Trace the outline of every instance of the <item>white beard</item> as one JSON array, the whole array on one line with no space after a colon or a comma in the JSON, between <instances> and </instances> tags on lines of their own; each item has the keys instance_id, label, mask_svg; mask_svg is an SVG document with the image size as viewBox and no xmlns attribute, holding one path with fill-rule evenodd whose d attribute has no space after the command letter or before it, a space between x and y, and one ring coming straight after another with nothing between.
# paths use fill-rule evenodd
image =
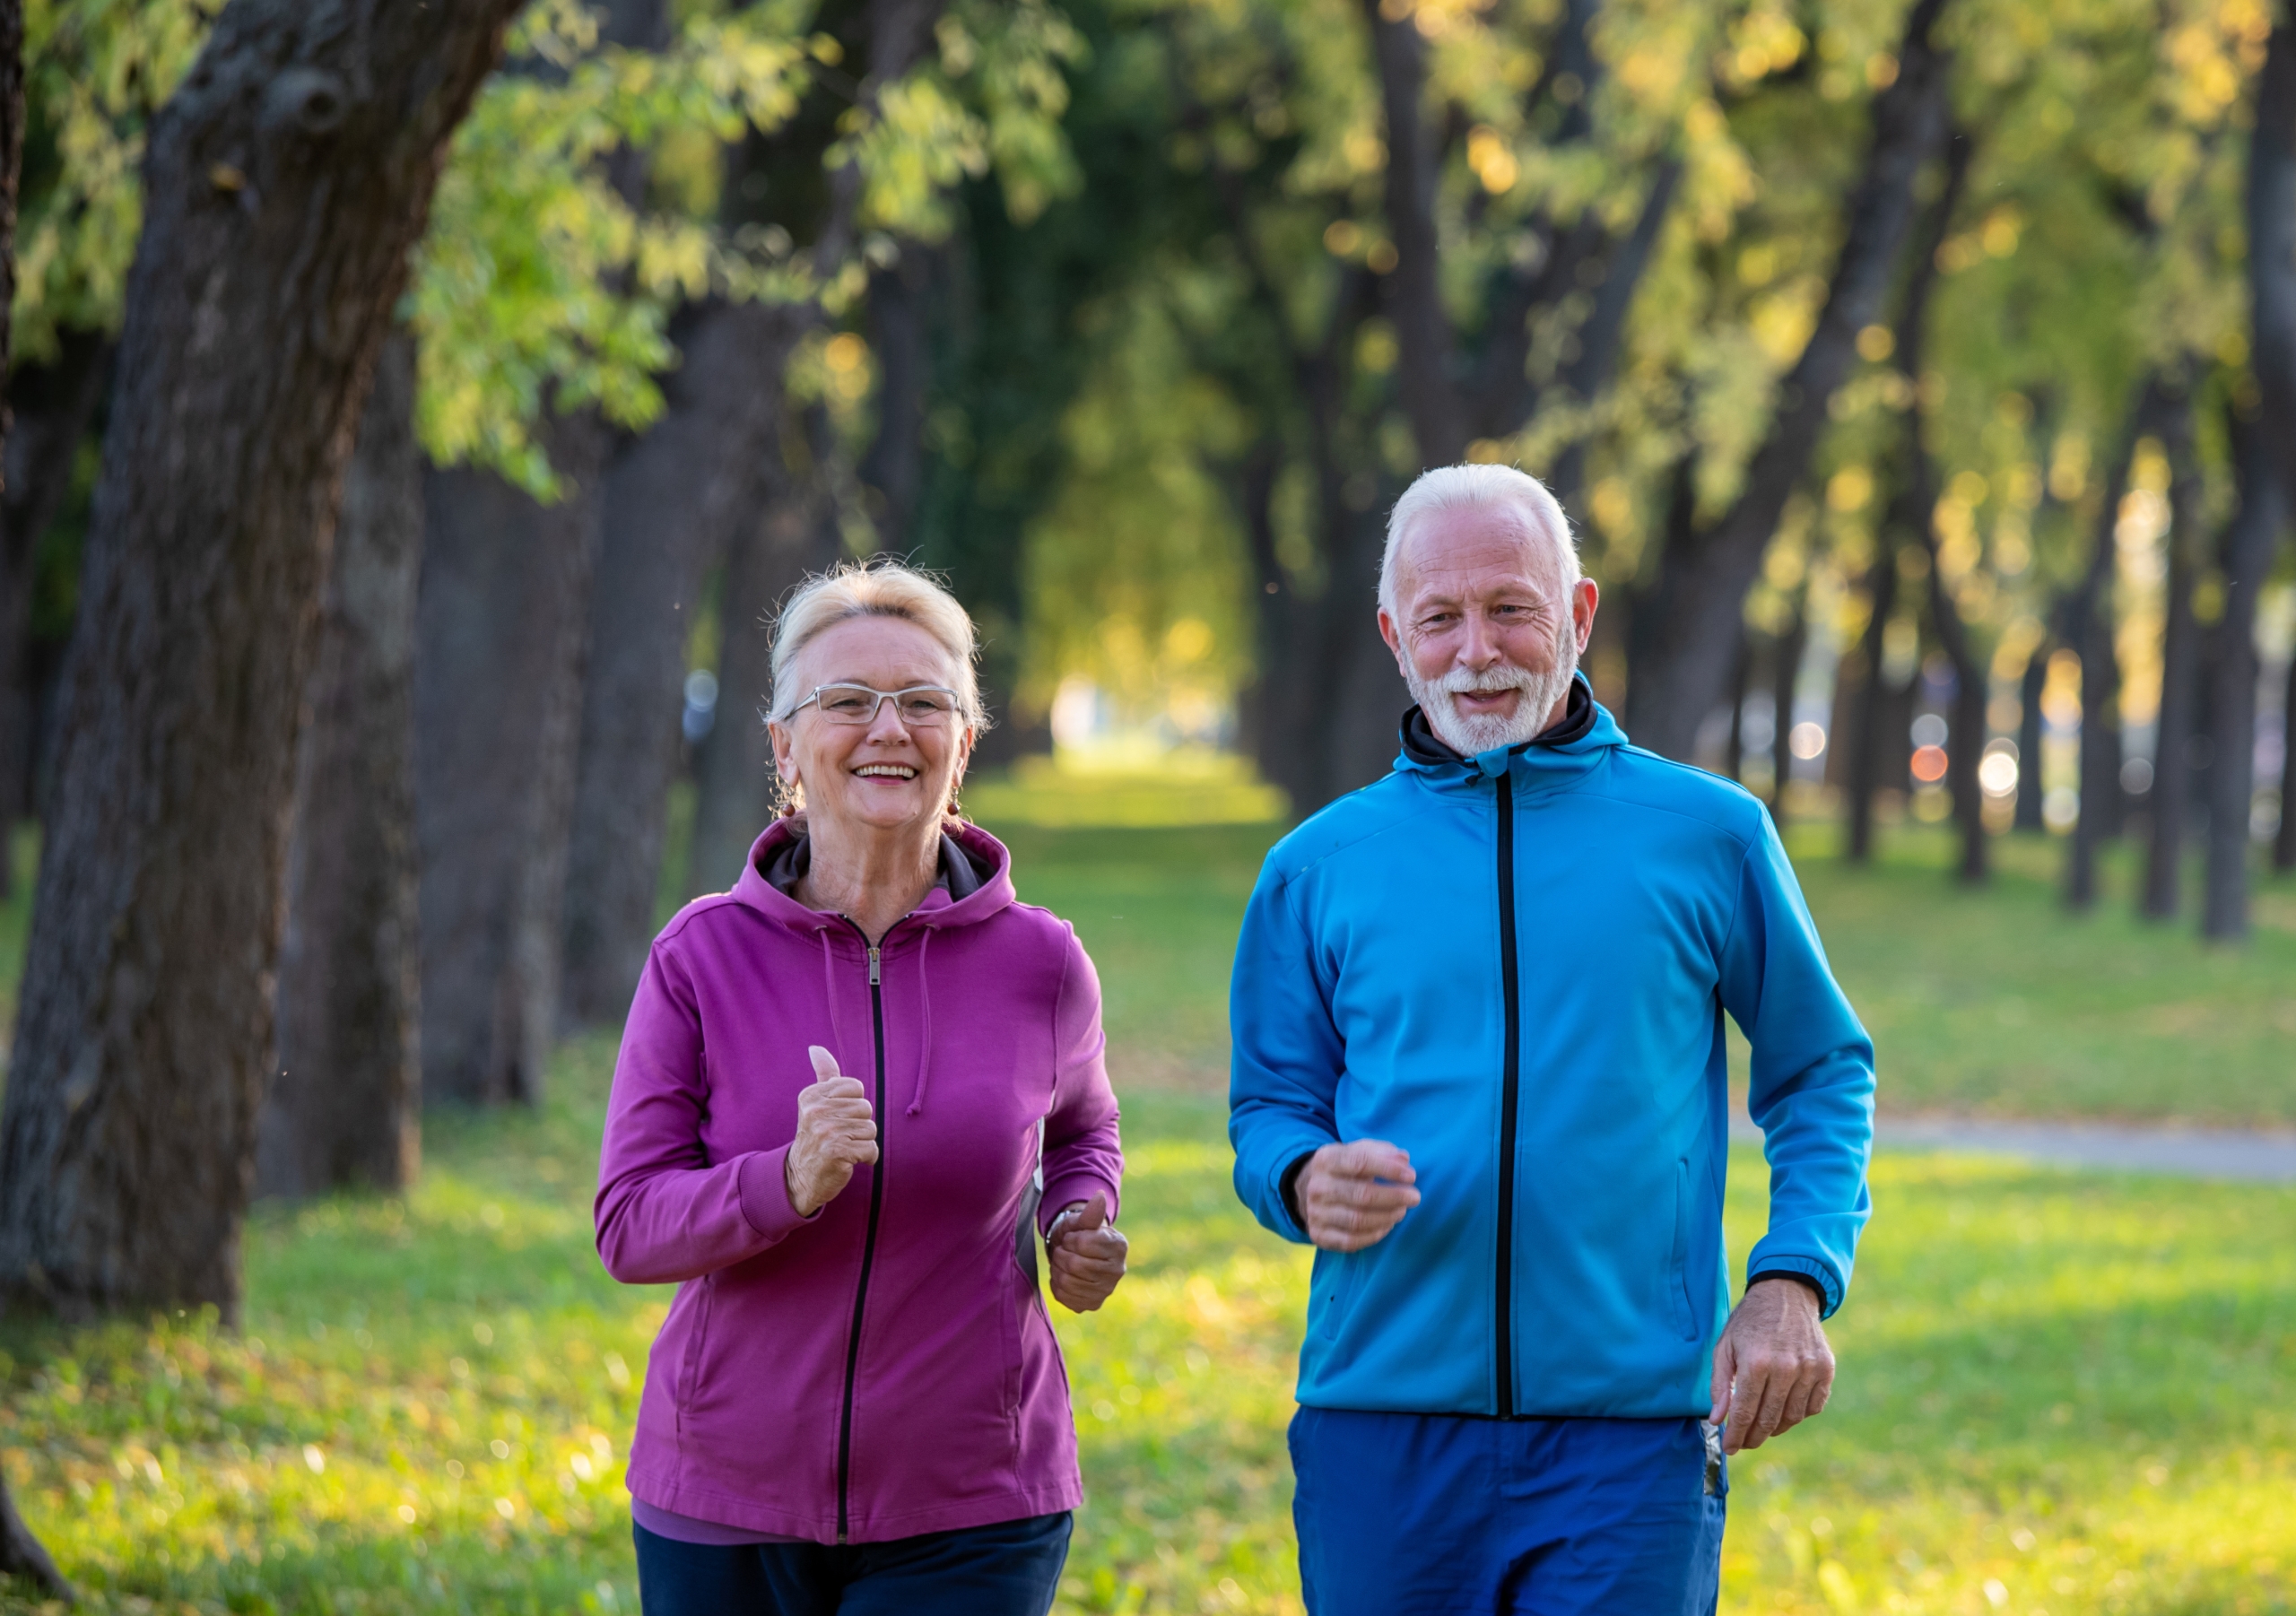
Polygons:
<instances>
[{"instance_id":1,"label":"white beard","mask_svg":"<svg viewBox=\"0 0 2296 1616\"><path fill-rule=\"evenodd\" d=\"M1484 751L1523 744L1534 739L1547 727L1550 714L1567 695L1578 665L1575 628L1566 620L1558 639L1555 668L1544 675L1505 665L1477 673L1457 667L1434 681L1423 681L1407 672L1405 682L1438 738L1464 756L1472 757ZM1457 691L1494 691L1510 689L1522 691L1511 715L1460 716L1449 696Z\"/></svg>"}]
</instances>

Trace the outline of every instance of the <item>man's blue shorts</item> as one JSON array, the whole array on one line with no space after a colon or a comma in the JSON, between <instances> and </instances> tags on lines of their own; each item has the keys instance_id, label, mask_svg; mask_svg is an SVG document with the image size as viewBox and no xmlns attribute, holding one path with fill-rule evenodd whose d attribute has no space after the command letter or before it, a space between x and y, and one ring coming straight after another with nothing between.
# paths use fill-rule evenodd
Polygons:
<instances>
[{"instance_id":1,"label":"man's blue shorts","mask_svg":"<svg viewBox=\"0 0 2296 1616\"><path fill-rule=\"evenodd\" d=\"M1454 1416L1301 1409L1291 1426L1290 1445L1297 1481L1294 1509L1305 1603L1313 1616L1709 1616L1716 1611L1727 1481L1718 1439L1699 1419L1529 1418L1507 1421Z\"/></svg>"}]
</instances>

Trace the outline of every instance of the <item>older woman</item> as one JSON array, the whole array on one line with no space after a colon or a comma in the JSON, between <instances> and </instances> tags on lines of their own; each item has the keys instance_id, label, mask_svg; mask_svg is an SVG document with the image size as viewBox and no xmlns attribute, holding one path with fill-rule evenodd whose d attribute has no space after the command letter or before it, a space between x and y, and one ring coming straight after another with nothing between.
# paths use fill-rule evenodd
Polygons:
<instances>
[{"instance_id":1,"label":"older woman","mask_svg":"<svg viewBox=\"0 0 2296 1616\"><path fill-rule=\"evenodd\" d=\"M1122 1166L1093 968L1067 924L1015 899L1006 848L955 815L955 791L981 722L971 624L956 601L917 572L884 563L811 579L782 613L772 657L771 741L790 810L760 837L735 890L689 904L656 940L625 1030L606 1125L595 1221L604 1264L622 1282L681 1285L650 1358L629 1467L643 1606L649 1616L700 1612L1043 1612L1049 1608L1081 1491L1065 1372L1038 1282L1038 1234L1047 1241L1052 1296L1074 1311L1098 1308L1124 1273L1125 1238L1113 1229Z\"/></svg>"}]
</instances>

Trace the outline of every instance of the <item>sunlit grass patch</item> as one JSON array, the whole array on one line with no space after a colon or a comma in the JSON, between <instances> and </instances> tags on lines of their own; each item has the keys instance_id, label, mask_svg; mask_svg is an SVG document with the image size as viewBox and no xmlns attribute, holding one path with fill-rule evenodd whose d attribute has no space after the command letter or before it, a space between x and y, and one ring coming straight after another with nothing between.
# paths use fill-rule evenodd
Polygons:
<instances>
[{"instance_id":1,"label":"sunlit grass patch","mask_svg":"<svg viewBox=\"0 0 2296 1616\"><path fill-rule=\"evenodd\" d=\"M1149 828L1274 823L1285 816L1285 794L1259 779L1248 760L1234 754L1185 749L1156 757L1111 764L1030 756L1002 771L985 771L969 779L962 791L967 811L986 822L1074 828Z\"/></svg>"}]
</instances>

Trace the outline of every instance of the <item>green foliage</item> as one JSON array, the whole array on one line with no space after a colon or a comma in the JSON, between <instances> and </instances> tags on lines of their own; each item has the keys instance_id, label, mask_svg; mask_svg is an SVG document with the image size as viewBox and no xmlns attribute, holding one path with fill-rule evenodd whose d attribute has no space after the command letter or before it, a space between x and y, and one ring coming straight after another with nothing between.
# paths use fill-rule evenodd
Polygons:
<instances>
[{"instance_id":1,"label":"green foliage","mask_svg":"<svg viewBox=\"0 0 2296 1616\"><path fill-rule=\"evenodd\" d=\"M17 236L17 289L13 314L14 352L20 360L35 361L53 356L58 327L116 330L128 268L142 222L140 178L144 137L152 118L196 58L222 0L30 0L24 7L26 140Z\"/></svg>"},{"instance_id":2,"label":"green foliage","mask_svg":"<svg viewBox=\"0 0 2296 1616\"><path fill-rule=\"evenodd\" d=\"M770 132L795 111L809 58L800 16L787 6L759 7L729 19L691 18L671 50L658 54L598 46L596 18L568 0L543 0L522 19L510 47L515 70L491 78L457 135L416 265L406 311L422 354L418 430L434 460L485 464L540 494L555 489L545 451L532 432L544 413L596 406L612 421L635 430L648 424L662 404L653 377L675 361L664 328L677 302L702 296L727 280L712 232L693 219L644 212L617 187L610 158L643 150L670 129L699 129L723 143L750 126ZM804 269L771 265L787 297L811 291Z\"/></svg>"}]
</instances>

